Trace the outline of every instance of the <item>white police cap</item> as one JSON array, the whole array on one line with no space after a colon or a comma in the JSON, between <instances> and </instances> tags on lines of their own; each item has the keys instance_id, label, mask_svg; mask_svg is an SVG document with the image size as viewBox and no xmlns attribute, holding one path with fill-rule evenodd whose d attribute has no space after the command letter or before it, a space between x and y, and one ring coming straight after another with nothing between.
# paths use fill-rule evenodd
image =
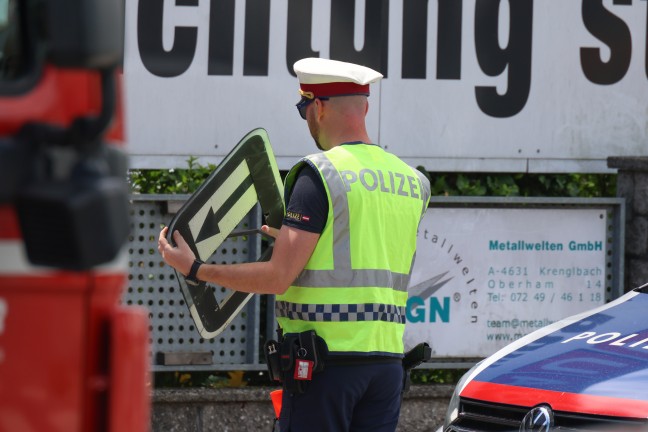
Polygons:
<instances>
[{"instance_id":1,"label":"white police cap","mask_svg":"<svg viewBox=\"0 0 648 432\"><path fill-rule=\"evenodd\" d=\"M379 81L384 76L371 68L351 63L321 58L305 58L296 62L293 67L300 84L300 94L304 97L311 99L317 97L328 97L350 95L364 95L369 96L369 84Z\"/></svg>"}]
</instances>

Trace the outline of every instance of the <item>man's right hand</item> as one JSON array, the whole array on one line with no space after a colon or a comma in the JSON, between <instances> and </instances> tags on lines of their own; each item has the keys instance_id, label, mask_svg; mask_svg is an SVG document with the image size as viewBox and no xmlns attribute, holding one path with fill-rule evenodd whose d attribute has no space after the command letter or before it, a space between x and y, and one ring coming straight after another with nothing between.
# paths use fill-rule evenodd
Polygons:
<instances>
[{"instance_id":1,"label":"man's right hand","mask_svg":"<svg viewBox=\"0 0 648 432\"><path fill-rule=\"evenodd\" d=\"M263 225L261 228L261 231L271 237L276 239L279 233L279 229L274 228L267 225Z\"/></svg>"}]
</instances>

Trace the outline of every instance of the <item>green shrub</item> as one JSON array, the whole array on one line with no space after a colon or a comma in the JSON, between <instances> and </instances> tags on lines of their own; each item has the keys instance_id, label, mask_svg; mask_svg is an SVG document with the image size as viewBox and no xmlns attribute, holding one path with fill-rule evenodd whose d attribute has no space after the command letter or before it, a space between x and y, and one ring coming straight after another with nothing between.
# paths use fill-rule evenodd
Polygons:
<instances>
[{"instance_id":1,"label":"green shrub","mask_svg":"<svg viewBox=\"0 0 648 432\"><path fill-rule=\"evenodd\" d=\"M213 163L206 166L198 164L198 158L191 156L187 159L188 169L174 169L132 170L129 173L129 183L131 188L131 192L145 194L189 194L196 190L205 180L216 167Z\"/></svg>"},{"instance_id":2,"label":"green shrub","mask_svg":"<svg viewBox=\"0 0 648 432\"><path fill-rule=\"evenodd\" d=\"M424 173L430 180L432 192L432 196L488 196L511 197L587 197L591 198L612 197L616 196L616 175L612 174L542 174L520 173L515 174L503 173L445 173L429 172L419 165L418 169Z\"/></svg>"},{"instance_id":3,"label":"green shrub","mask_svg":"<svg viewBox=\"0 0 648 432\"><path fill-rule=\"evenodd\" d=\"M429 172L422 166L417 167L430 179L432 196L489 196L512 197L613 197L616 193L616 174L562 174L496 173L455 173ZM216 167L213 163L205 166L198 163L198 158L191 156L187 161L188 168L182 169L130 170L129 181L132 193L151 194L190 194L198 188Z\"/></svg>"}]
</instances>

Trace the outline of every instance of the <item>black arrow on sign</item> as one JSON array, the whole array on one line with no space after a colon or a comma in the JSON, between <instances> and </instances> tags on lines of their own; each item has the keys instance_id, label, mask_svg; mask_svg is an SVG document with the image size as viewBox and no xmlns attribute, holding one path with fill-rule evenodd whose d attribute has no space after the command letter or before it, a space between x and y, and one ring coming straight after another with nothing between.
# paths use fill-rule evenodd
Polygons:
<instances>
[{"instance_id":1,"label":"black arrow on sign","mask_svg":"<svg viewBox=\"0 0 648 432\"><path fill-rule=\"evenodd\" d=\"M198 243L220 233L219 223L223 218L243 195L253 184L252 178L248 175L241 184L236 189L233 194L228 197L220 208L215 213L211 207L194 242Z\"/></svg>"}]
</instances>

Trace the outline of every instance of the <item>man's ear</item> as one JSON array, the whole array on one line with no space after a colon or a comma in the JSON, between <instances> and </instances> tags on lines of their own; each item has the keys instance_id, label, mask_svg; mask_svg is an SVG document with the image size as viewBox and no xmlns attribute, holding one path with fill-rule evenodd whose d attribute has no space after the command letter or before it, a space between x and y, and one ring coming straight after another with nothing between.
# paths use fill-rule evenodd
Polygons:
<instances>
[{"instance_id":1,"label":"man's ear","mask_svg":"<svg viewBox=\"0 0 648 432\"><path fill-rule=\"evenodd\" d=\"M323 107L324 105L322 100L316 98L314 101L314 103L317 109L316 116L319 122L323 114Z\"/></svg>"}]
</instances>

